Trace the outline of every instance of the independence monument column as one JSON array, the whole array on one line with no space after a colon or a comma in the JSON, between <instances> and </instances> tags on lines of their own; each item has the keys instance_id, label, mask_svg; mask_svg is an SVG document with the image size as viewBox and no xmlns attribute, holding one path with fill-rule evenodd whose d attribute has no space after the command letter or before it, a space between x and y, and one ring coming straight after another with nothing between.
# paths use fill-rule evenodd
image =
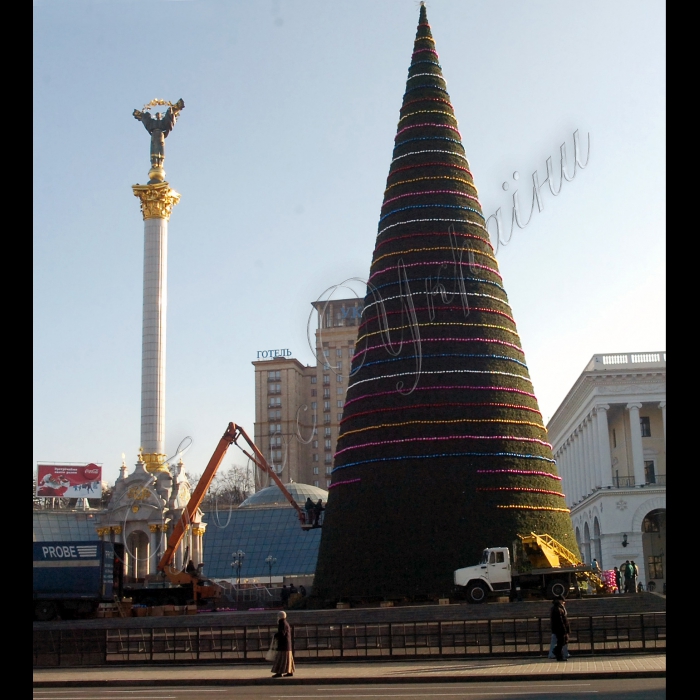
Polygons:
<instances>
[{"instance_id":1,"label":"independence monument column","mask_svg":"<svg viewBox=\"0 0 700 700\"><path fill-rule=\"evenodd\" d=\"M167 244L168 222L173 208L179 201L180 195L170 188L164 177L164 141L174 126L180 112L185 106L181 99L175 104L155 98L141 110L134 110L133 115L137 120L141 121L151 137L150 155L151 165L148 184L132 186L134 194L139 198L144 222L144 265L142 351L141 420L141 439L140 446L141 458L149 472L167 471L166 457L164 445L165 429L165 374L167 287ZM165 115L158 112L153 117L148 110L158 105L168 105Z\"/></svg>"}]
</instances>

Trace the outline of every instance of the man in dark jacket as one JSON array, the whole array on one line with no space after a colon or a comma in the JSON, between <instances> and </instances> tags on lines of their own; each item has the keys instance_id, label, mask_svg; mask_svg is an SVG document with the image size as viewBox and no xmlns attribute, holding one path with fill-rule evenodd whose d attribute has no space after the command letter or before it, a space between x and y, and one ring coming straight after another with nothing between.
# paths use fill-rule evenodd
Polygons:
<instances>
[{"instance_id":1,"label":"man in dark jacket","mask_svg":"<svg viewBox=\"0 0 700 700\"><path fill-rule=\"evenodd\" d=\"M565 600L563 596L555 596L550 615L552 634L556 635L557 641L556 645L553 650L554 655L557 661L567 661L563 658L562 649L568 643L570 632L570 627L565 606Z\"/></svg>"}]
</instances>

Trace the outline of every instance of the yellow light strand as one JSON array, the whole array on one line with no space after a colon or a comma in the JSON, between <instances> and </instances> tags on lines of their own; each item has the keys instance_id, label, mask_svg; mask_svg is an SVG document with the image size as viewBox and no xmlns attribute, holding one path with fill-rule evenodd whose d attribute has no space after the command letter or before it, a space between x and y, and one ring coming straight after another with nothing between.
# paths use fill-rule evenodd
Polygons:
<instances>
[{"instance_id":1,"label":"yellow light strand","mask_svg":"<svg viewBox=\"0 0 700 700\"><path fill-rule=\"evenodd\" d=\"M547 511L564 512L569 513L571 509L565 508L561 508L538 506L509 505L497 505L496 508L507 509L519 509L538 510Z\"/></svg>"},{"instance_id":2,"label":"yellow light strand","mask_svg":"<svg viewBox=\"0 0 700 700\"><path fill-rule=\"evenodd\" d=\"M449 180L461 182L469 186L478 194L478 190L473 183L465 179L452 176L429 176L401 181L393 184L386 188L385 193L394 187L401 185L428 180ZM446 167L449 167L449 164L445 164Z\"/></svg>"},{"instance_id":3,"label":"yellow light strand","mask_svg":"<svg viewBox=\"0 0 700 700\"><path fill-rule=\"evenodd\" d=\"M517 332L509 328L493 324L462 323L452 322L445 323L432 323L416 324L420 328L438 326L442 327L447 326L460 326L469 327L492 328L504 331L514 336L519 339ZM359 337L356 342L356 346L364 338L388 332L385 330L368 333ZM408 325L390 328L389 327L388 331L397 331L411 328L412 326Z\"/></svg>"},{"instance_id":4,"label":"yellow light strand","mask_svg":"<svg viewBox=\"0 0 700 700\"><path fill-rule=\"evenodd\" d=\"M338 439L345 437L352 434L376 429L390 427L388 428L412 425L445 424L468 423L501 423L533 426L546 432L546 428L542 425L529 421L502 419L455 419L453 420L432 420L422 421L418 420L395 423L382 424L361 428L346 432L340 435Z\"/></svg>"},{"instance_id":5,"label":"yellow light strand","mask_svg":"<svg viewBox=\"0 0 700 700\"><path fill-rule=\"evenodd\" d=\"M451 247L437 247L433 248L414 248L395 252L387 253L375 259L372 264L372 267L381 260L387 257L395 255L402 255L406 253L433 251L440 251L455 250ZM480 255L489 259L496 263L498 262L495 257L487 253L477 250L479 249L465 248L458 250L466 252L471 252Z\"/></svg>"},{"instance_id":6,"label":"yellow light strand","mask_svg":"<svg viewBox=\"0 0 700 700\"><path fill-rule=\"evenodd\" d=\"M448 116L453 118L458 125L458 122L454 114L446 111L438 110L418 110L404 116L399 120L398 124L400 124L403 120L415 115L420 114L440 114Z\"/></svg>"}]
</instances>

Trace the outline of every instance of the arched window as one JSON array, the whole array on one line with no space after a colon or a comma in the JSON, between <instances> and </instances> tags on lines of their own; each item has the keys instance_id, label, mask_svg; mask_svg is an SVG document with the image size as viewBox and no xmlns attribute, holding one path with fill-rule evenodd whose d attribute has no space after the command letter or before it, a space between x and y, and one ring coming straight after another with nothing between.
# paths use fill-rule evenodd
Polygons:
<instances>
[{"instance_id":1,"label":"arched window","mask_svg":"<svg viewBox=\"0 0 700 700\"><path fill-rule=\"evenodd\" d=\"M587 521L584 525L583 544L583 549L582 553L585 563L591 563L591 545L590 530Z\"/></svg>"},{"instance_id":2,"label":"arched window","mask_svg":"<svg viewBox=\"0 0 700 700\"><path fill-rule=\"evenodd\" d=\"M575 536L578 547L580 552L581 552L581 556L583 556L582 543L581 538L581 534L578 525L575 529Z\"/></svg>"}]
</instances>

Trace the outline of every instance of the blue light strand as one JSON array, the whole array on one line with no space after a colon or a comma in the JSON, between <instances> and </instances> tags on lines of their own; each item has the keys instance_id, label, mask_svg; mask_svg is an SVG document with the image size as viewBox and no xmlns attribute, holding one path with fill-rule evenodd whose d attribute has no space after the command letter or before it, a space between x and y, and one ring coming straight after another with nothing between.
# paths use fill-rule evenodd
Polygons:
<instances>
[{"instance_id":1,"label":"blue light strand","mask_svg":"<svg viewBox=\"0 0 700 700\"><path fill-rule=\"evenodd\" d=\"M516 359L505 356L486 354L462 354L442 353L444 354L419 355L421 356L414 355L412 356L400 357L363 363L363 367L367 367L373 365L404 360L408 360L415 359L419 357L426 358L451 357L489 358L498 359L514 362L528 369L527 365L523 362Z\"/></svg>"},{"instance_id":2,"label":"blue light strand","mask_svg":"<svg viewBox=\"0 0 700 700\"><path fill-rule=\"evenodd\" d=\"M390 216L403 211L426 208L443 208L465 210L475 213L485 220L485 217L477 210L473 208L459 205L441 204L423 204L419 205L412 205L395 209L380 217L379 222L380 223Z\"/></svg>"},{"instance_id":3,"label":"blue light strand","mask_svg":"<svg viewBox=\"0 0 700 700\"><path fill-rule=\"evenodd\" d=\"M377 236L381 235L390 229L398 226L415 223L436 222L451 222L465 224L477 227L488 233L488 231L484 225L484 224L466 219L429 218L424 219L418 219L402 221L391 224L378 231ZM486 241L487 239L482 238L481 240Z\"/></svg>"},{"instance_id":4,"label":"blue light strand","mask_svg":"<svg viewBox=\"0 0 700 700\"><path fill-rule=\"evenodd\" d=\"M540 460L556 464L555 460L545 457L537 455L529 455L514 453L501 452L497 453L481 452L467 452L465 453L442 453L426 455L417 455L377 458L350 463L334 467L331 473L346 468L374 462L380 462L395 461L409 459L426 459L446 457L460 457L467 456L490 457L509 457Z\"/></svg>"}]
</instances>

